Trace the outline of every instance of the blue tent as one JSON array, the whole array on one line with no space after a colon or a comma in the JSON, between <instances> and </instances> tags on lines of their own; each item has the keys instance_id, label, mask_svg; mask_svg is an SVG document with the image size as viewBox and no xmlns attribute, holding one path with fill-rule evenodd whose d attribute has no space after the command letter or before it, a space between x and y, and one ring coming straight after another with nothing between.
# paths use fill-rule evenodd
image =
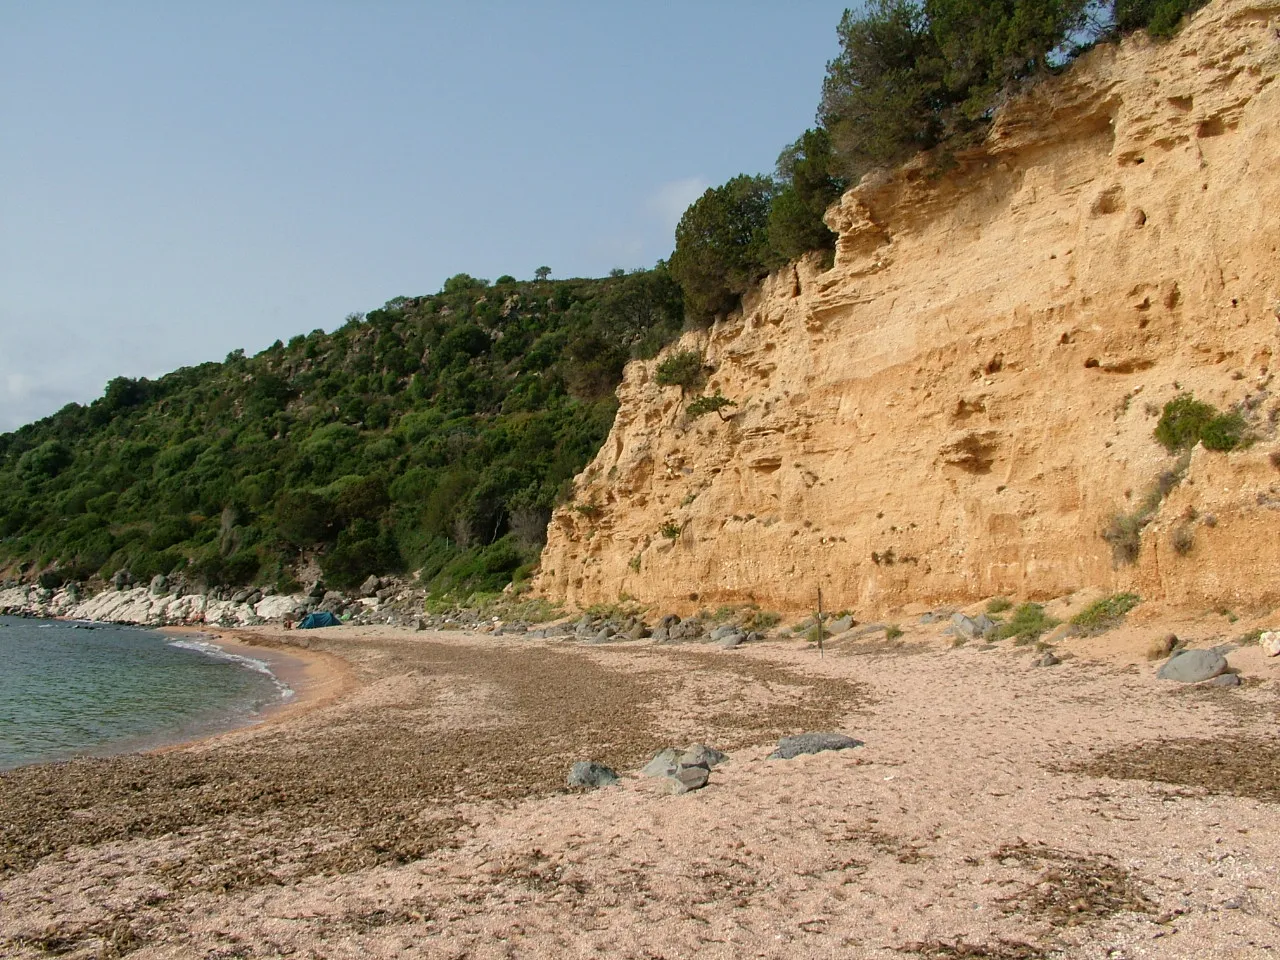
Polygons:
<instances>
[{"instance_id":1,"label":"blue tent","mask_svg":"<svg viewBox=\"0 0 1280 960\"><path fill-rule=\"evenodd\" d=\"M341 621L333 614L329 612L314 612L306 616L298 625L298 629L308 629L341 625Z\"/></svg>"}]
</instances>

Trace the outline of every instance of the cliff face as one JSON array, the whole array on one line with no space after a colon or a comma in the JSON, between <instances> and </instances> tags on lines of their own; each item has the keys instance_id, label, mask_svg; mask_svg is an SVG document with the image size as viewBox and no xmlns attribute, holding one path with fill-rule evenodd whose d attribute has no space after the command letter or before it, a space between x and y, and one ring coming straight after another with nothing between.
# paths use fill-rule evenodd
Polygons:
<instances>
[{"instance_id":1,"label":"cliff face","mask_svg":"<svg viewBox=\"0 0 1280 960\"><path fill-rule=\"evenodd\" d=\"M537 588L578 605L629 597L678 610L751 600L774 610L811 606L819 584L829 607L868 610L996 595L1047 597L1094 585L1182 604L1250 606L1280 603L1280 469L1273 462L1280 395L1273 369L1280 328L1280 1L1218 0L1168 44L1137 38L1090 52L1067 76L1043 84L1002 111L985 142L940 176L920 163L850 190L826 216L840 236L834 269L802 264L769 277L738 314L680 345L702 349L712 372L708 388L738 402L728 423L713 414L690 421L679 390L653 384L654 361L629 366L612 435L576 484L575 502L554 514ZM1196 447L1185 473L1144 530L1137 563L1118 565L1101 533L1116 513L1132 513L1175 460L1152 438L1161 405L1186 390L1224 409L1240 403L1259 440L1246 450L1218 454Z\"/></svg>"}]
</instances>

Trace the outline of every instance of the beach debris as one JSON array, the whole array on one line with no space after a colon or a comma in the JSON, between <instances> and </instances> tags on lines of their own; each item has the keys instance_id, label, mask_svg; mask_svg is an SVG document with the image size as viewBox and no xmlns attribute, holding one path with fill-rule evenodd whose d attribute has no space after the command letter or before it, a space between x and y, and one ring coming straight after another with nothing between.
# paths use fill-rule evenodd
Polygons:
<instances>
[{"instance_id":1,"label":"beach debris","mask_svg":"<svg viewBox=\"0 0 1280 960\"><path fill-rule=\"evenodd\" d=\"M779 740L777 748L766 759L791 759L801 755L840 750L864 746L863 742L843 734L832 732L814 732L784 737Z\"/></svg>"},{"instance_id":2,"label":"beach debris","mask_svg":"<svg viewBox=\"0 0 1280 960\"><path fill-rule=\"evenodd\" d=\"M1217 650L1205 649L1188 649L1175 652L1157 671L1157 678L1184 683L1197 683L1214 678L1225 672L1228 667L1226 658Z\"/></svg>"},{"instance_id":3,"label":"beach debris","mask_svg":"<svg viewBox=\"0 0 1280 960\"><path fill-rule=\"evenodd\" d=\"M1269 657L1273 657L1280 656L1280 630L1262 632L1259 637L1259 644L1264 654Z\"/></svg>"},{"instance_id":4,"label":"beach debris","mask_svg":"<svg viewBox=\"0 0 1280 960\"><path fill-rule=\"evenodd\" d=\"M617 773L606 765L593 761L580 761L573 764L565 781L569 787L593 790L616 783L620 779Z\"/></svg>"}]
</instances>

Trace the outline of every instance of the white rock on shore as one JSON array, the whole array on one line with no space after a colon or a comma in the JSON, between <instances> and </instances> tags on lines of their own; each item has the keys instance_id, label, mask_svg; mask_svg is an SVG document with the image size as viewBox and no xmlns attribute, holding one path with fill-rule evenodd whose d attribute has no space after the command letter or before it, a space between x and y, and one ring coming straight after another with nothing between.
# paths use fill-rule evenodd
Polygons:
<instances>
[{"instance_id":1,"label":"white rock on shore","mask_svg":"<svg viewBox=\"0 0 1280 960\"><path fill-rule=\"evenodd\" d=\"M15 608L36 616L146 625L187 624L217 624L227 626L243 626L296 615L305 605L306 597L281 595L264 598L256 607L232 601L212 600L203 595L154 596L146 586L117 591L108 589L86 599L64 589L53 594L34 585L0 590L0 608Z\"/></svg>"}]
</instances>

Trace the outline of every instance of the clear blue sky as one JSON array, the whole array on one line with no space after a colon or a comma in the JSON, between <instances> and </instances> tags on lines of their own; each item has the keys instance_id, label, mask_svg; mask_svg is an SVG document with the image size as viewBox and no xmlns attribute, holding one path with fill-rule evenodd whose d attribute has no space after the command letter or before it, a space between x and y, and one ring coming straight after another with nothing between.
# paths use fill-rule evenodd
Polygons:
<instances>
[{"instance_id":1,"label":"clear blue sky","mask_svg":"<svg viewBox=\"0 0 1280 960\"><path fill-rule=\"evenodd\" d=\"M348 313L373 309L392 297L436 292L453 273L527 278L543 263L558 277L603 275L614 267L648 266L671 252L673 227L685 206L706 188L741 172L770 172L779 150L812 123L826 62L838 52L835 30L845 2L486 3L334 2L0 2L0 431L48 414L68 402L93 400L113 375L155 377L179 366L220 359L237 347L254 354L278 338L339 325Z\"/></svg>"}]
</instances>

